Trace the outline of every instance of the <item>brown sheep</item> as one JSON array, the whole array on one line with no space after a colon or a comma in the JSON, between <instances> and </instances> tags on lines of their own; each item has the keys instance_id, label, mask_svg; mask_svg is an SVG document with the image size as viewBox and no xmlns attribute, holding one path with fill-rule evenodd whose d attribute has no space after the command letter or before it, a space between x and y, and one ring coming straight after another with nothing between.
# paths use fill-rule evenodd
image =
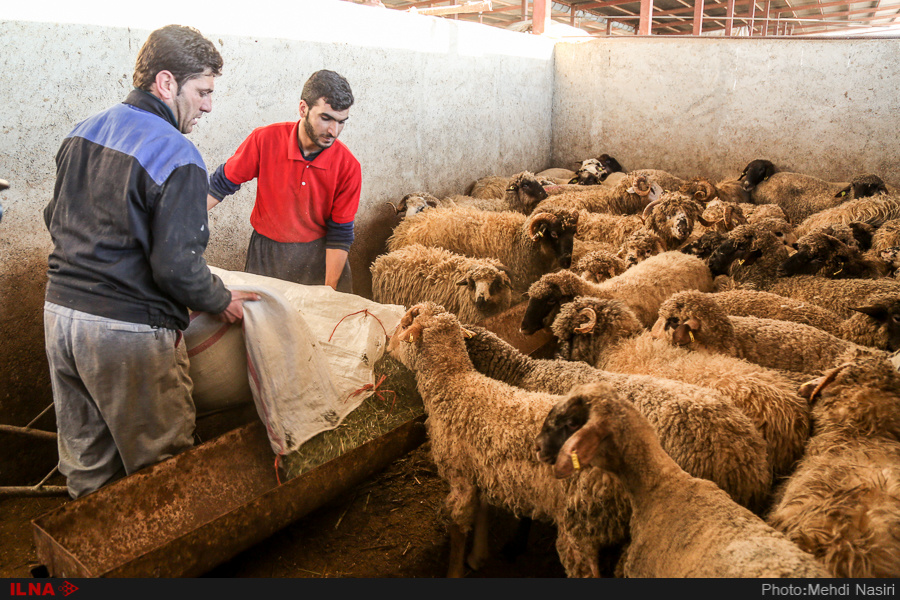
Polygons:
<instances>
[{"instance_id":1,"label":"brown sheep","mask_svg":"<svg viewBox=\"0 0 900 600\"><path fill-rule=\"evenodd\" d=\"M871 359L838 366L800 389L812 404L812 434L805 454L794 474L776 490L777 501L766 520L801 548L821 561L835 577L900 577L900 409L900 376L888 362Z\"/></svg>"},{"instance_id":2,"label":"brown sheep","mask_svg":"<svg viewBox=\"0 0 900 600\"><path fill-rule=\"evenodd\" d=\"M649 422L609 384L587 384L576 387L551 410L542 433L555 421L582 421L581 426L564 442L558 453L544 452L557 477L569 478L589 466L610 473L621 483L631 501L630 541L621 569L625 577L662 577L673 578L696 577L766 578L773 577L828 577L828 573L811 557L750 511L734 502L730 496L710 481L693 477L676 464L663 449Z\"/></svg>"}]
</instances>

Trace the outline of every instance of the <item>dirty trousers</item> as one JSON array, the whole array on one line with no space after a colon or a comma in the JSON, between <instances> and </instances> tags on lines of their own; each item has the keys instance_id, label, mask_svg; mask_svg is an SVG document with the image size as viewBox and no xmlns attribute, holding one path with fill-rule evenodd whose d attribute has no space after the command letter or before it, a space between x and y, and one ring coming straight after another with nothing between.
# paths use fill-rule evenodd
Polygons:
<instances>
[{"instance_id":1,"label":"dirty trousers","mask_svg":"<svg viewBox=\"0 0 900 600\"><path fill-rule=\"evenodd\" d=\"M45 302L44 309L45 340L58 430L59 470L66 477L69 496L76 498L96 490L107 483L168 458L192 446L195 414L186 346L179 331L101 317Z\"/></svg>"}]
</instances>

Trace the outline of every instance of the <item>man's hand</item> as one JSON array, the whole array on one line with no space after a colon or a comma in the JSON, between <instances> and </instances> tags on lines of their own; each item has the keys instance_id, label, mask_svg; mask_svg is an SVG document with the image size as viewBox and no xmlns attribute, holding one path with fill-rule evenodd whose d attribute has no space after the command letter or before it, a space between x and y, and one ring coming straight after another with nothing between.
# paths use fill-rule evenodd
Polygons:
<instances>
[{"instance_id":1,"label":"man's hand","mask_svg":"<svg viewBox=\"0 0 900 600\"><path fill-rule=\"evenodd\" d=\"M237 291L231 291L232 299L227 308L221 313L213 315L216 319L230 323L237 323L243 319L243 303L246 301L255 301L260 300L260 296L256 293Z\"/></svg>"}]
</instances>

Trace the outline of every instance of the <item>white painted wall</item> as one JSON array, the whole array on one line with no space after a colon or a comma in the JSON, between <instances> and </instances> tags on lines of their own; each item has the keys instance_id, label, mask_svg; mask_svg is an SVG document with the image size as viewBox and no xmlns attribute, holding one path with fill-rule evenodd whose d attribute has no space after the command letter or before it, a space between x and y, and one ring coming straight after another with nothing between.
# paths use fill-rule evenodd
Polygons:
<instances>
[{"instance_id":1,"label":"white painted wall","mask_svg":"<svg viewBox=\"0 0 900 600\"><path fill-rule=\"evenodd\" d=\"M617 158L626 169L659 168L683 177L703 176L720 179L736 175L754 158L772 160L781 170L802 172L831 181L847 181L860 172L874 172L891 184L900 185L900 144L897 139L900 110L900 70L900 43L895 39L734 39L641 37L602 39L582 44L559 44L556 48L557 73L554 92L553 162L561 163L607 153Z\"/></svg>"}]
</instances>

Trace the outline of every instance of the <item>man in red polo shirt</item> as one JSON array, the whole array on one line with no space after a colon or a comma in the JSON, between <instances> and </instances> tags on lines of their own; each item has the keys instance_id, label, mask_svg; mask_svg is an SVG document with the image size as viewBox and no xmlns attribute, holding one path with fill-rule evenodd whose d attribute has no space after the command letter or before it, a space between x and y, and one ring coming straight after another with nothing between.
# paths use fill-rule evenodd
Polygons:
<instances>
[{"instance_id":1,"label":"man in red polo shirt","mask_svg":"<svg viewBox=\"0 0 900 600\"><path fill-rule=\"evenodd\" d=\"M353 292L348 253L354 237L353 226L359 202L361 183L361 165L346 146L337 140L348 118L354 99L349 84L341 75L329 70L320 70L313 74L304 85L299 106L300 121L273 124L255 129L231 157L210 178L208 210L239 189L244 182L257 178L257 195L250 219L253 230L247 253L245 271L308 285L327 285L341 292Z\"/></svg>"}]
</instances>

